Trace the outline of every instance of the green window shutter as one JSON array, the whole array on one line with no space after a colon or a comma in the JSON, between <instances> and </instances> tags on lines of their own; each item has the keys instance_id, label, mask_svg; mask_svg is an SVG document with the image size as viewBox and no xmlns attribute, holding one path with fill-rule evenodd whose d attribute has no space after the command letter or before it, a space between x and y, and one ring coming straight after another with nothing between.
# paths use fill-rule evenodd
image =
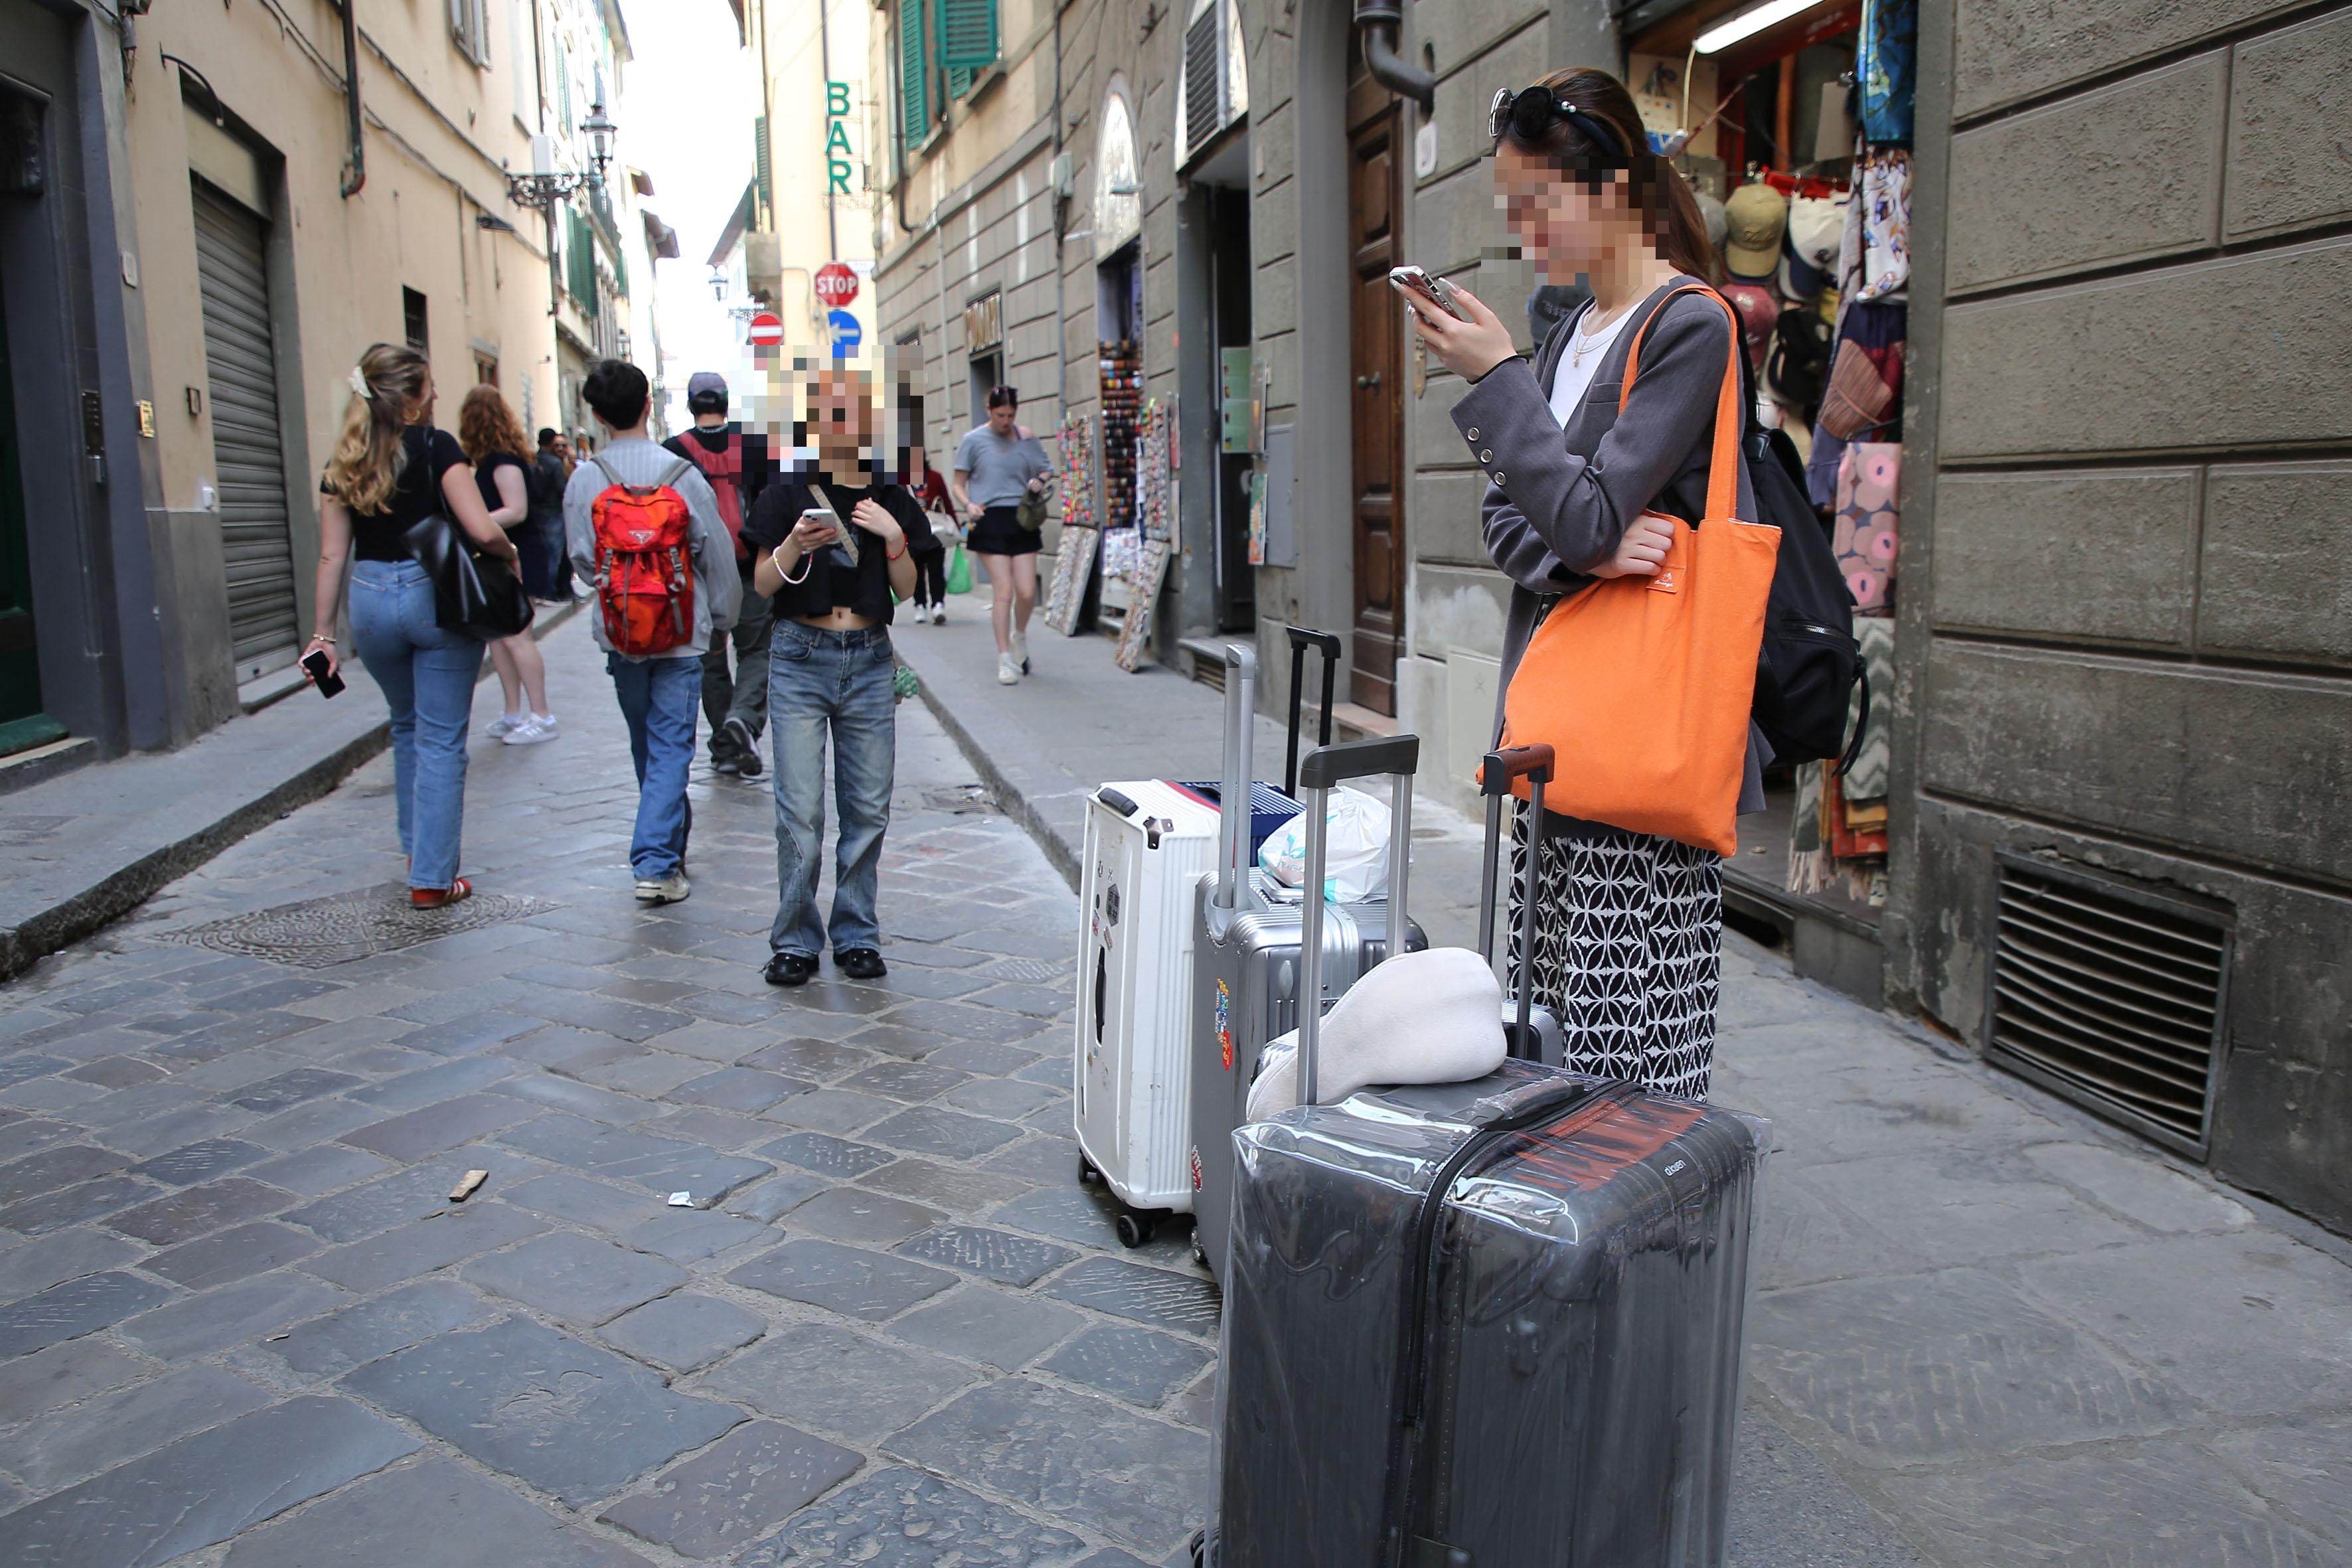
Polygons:
<instances>
[{"instance_id":1,"label":"green window shutter","mask_svg":"<svg viewBox=\"0 0 2352 1568\"><path fill-rule=\"evenodd\" d=\"M926 36L926 0L898 0L898 43L900 104L904 142L910 148L919 145L929 135L932 118Z\"/></svg>"},{"instance_id":2,"label":"green window shutter","mask_svg":"<svg viewBox=\"0 0 2352 1568\"><path fill-rule=\"evenodd\" d=\"M961 100L969 92L975 73L971 68L950 68L946 72L948 94L951 99Z\"/></svg>"},{"instance_id":3,"label":"green window shutter","mask_svg":"<svg viewBox=\"0 0 2352 1568\"><path fill-rule=\"evenodd\" d=\"M597 298L593 236L588 224L576 210L566 207L565 275L567 290L583 314L593 318L597 313Z\"/></svg>"},{"instance_id":4,"label":"green window shutter","mask_svg":"<svg viewBox=\"0 0 2352 1568\"><path fill-rule=\"evenodd\" d=\"M999 51L997 0L938 0L940 28L939 62L950 71L971 72L995 63Z\"/></svg>"},{"instance_id":5,"label":"green window shutter","mask_svg":"<svg viewBox=\"0 0 2352 1568\"><path fill-rule=\"evenodd\" d=\"M766 116L757 116L754 122L755 153L755 176L758 203L761 213L772 212L771 149Z\"/></svg>"}]
</instances>

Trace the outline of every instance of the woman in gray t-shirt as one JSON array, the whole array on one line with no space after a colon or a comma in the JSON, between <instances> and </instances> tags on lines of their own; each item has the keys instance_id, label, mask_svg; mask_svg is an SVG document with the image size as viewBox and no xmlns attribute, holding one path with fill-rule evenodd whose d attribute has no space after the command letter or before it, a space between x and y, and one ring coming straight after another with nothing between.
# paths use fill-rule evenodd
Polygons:
<instances>
[{"instance_id":1,"label":"woman in gray t-shirt","mask_svg":"<svg viewBox=\"0 0 2352 1568\"><path fill-rule=\"evenodd\" d=\"M1048 463L1042 446L1017 423L1017 392L1010 386L996 386L987 394L987 422L967 432L957 447L950 481L959 515L970 522L966 546L986 570L992 590L992 617L1000 656L998 676L1001 684L1013 685L1030 669L1025 631L1036 597L1035 559L1041 536L1020 523L1018 508L1024 495L1044 489Z\"/></svg>"}]
</instances>

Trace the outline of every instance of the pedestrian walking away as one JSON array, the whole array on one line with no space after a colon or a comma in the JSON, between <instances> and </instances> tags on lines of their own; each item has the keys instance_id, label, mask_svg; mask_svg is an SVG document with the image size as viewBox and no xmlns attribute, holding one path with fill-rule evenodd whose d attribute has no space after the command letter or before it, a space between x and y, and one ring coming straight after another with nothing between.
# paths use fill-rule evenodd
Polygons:
<instances>
[{"instance_id":1,"label":"pedestrian walking away","mask_svg":"<svg viewBox=\"0 0 2352 1568\"><path fill-rule=\"evenodd\" d=\"M778 479L762 496L744 531L759 555L754 587L774 597L769 693L774 761L779 901L764 976L772 984L794 986L812 979L828 941L844 977L870 980L886 974L878 918L878 867L888 820L896 763L895 658L889 632L895 599L913 596L919 556L940 548L912 493L887 479L875 445L871 380L861 371L825 368L807 384L808 419L817 453L811 471ZM829 920L821 915L816 898L822 862L827 743L832 749L838 813L835 897Z\"/></svg>"},{"instance_id":2,"label":"pedestrian walking away","mask_svg":"<svg viewBox=\"0 0 2352 1568\"><path fill-rule=\"evenodd\" d=\"M703 654L735 621L741 589L714 494L693 463L663 448L647 435L651 387L643 372L624 361L597 363L584 381L583 395L607 435L601 450L576 468L565 490L564 509L569 555L575 569L595 584L594 628L627 728L640 792L630 851L636 899L650 905L680 901L691 892L685 867L691 819L687 792L694 749Z\"/></svg>"},{"instance_id":3,"label":"pedestrian walking away","mask_svg":"<svg viewBox=\"0 0 2352 1568\"><path fill-rule=\"evenodd\" d=\"M740 589L740 608L728 638L714 637L701 662L701 703L711 730L709 747L714 773L755 779L762 771L758 742L766 726L766 679L772 610L768 601L751 588L751 557L741 539L742 522L773 472L764 438L728 420L729 389L723 376L700 371L688 382L688 406L695 427L663 443L667 449L694 462L710 485L731 544ZM736 666L731 674L728 663L730 642Z\"/></svg>"},{"instance_id":4,"label":"pedestrian walking away","mask_svg":"<svg viewBox=\"0 0 2352 1568\"><path fill-rule=\"evenodd\" d=\"M913 489L935 535L940 535L940 550L918 552L918 579L914 600L914 618L917 624L945 625L949 549L952 542L961 542L962 530L955 520L955 507L945 479L935 468L929 467L925 450L917 447L910 453L908 468L909 488Z\"/></svg>"},{"instance_id":5,"label":"pedestrian walking away","mask_svg":"<svg viewBox=\"0 0 2352 1568\"><path fill-rule=\"evenodd\" d=\"M431 424L436 395L428 362L413 347L379 343L370 347L349 374L350 394L340 435L321 481L320 555L316 580L314 631L304 656L323 653L331 674L341 662L336 629L349 566L352 646L389 707L398 836L409 861L410 900L418 908L439 908L468 897L471 884L458 875L468 726L485 644L470 635L437 626L434 584L409 552L404 536L417 524L445 512L483 552L515 565L517 548L490 517L458 441Z\"/></svg>"},{"instance_id":6,"label":"pedestrian walking away","mask_svg":"<svg viewBox=\"0 0 2352 1568\"><path fill-rule=\"evenodd\" d=\"M530 526L513 534L522 553L523 581L531 597L551 603L569 603L573 596L572 575L564 541L562 500L572 467L561 435L551 427L541 427L536 435L536 452L525 475L530 510Z\"/></svg>"},{"instance_id":7,"label":"pedestrian walking away","mask_svg":"<svg viewBox=\"0 0 2352 1568\"><path fill-rule=\"evenodd\" d=\"M458 442L473 464L481 500L492 521L514 541L520 555L533 529L529 495L530 457L520 424L496 387L479 384L467 392L461 405ZM529 631L488 642L488 656L499 678L503 699L502 714L487 727L486 733L510 745L534 744L555 739L559 726L546 697L545 664L536 640Z\"/></svg>"},{"instance_id":8,"label":"pedestrian walking away","mask_svg":"<svg viewBox=\"0 0 2352 1568\"><path fill-rule=\"evenodd\" d=\"M1713 281L1717 268L1694 195L1667 161L1650 153L1635 106L1621 82L1596 69L1557 71L1524 91L1497 94L1491 117L1496 187L1512 231L1550 283L1589 282L1592 299L1553 329L1532 363L1517 355L1510 329L1468 290L1453 286L1465 321L1407 289L1411 324L1433 356L1471 384L1452 416L1487 480L1482 510L1485 543L1496 565L1513 580L1504 645L1504 691L1537 626L1565 597L1600 579L1657 575L1678 525L1703 516L1717 405L1732 345L1722 303L1703 291L1666 296L1678 287ZM1569 1068L1681 1095L1706 1094L1715 1047L1722 924L1722 861L1711 849L1549 813L1533 925L1533 1001L1558 1013ZM1739 810L1762 809L1760 765L1770 759L1751 722ZM1633 340L1641 341L1638 374L1620 416L1621 385ZM1514 826L1514 863L1524 864L1530 827L1523 804ZM1738 476L1737 516L1756 515L1745 466ZM1592 672L1595 679L1639 679L1632 668ZM1521 926L1516 912L1510 923L1514 966Z\"/></svg>"},{"instance_id":9,"label":"pedestrian walking away","mask_svg":"<svg viewBox=\"0 0 2352 1568\"><path fill-rule=\"evenodd\" d=\"M992 588L992 616L999 656L999 681L1011 686L1031 671L1025 631L1036 597L1035 559L1042 535L1021 521L1024 497L1043 493L1048 464L1041 445L1017 424L1018 393L1013 386L998 385L986 394L986 420L964 435L955 455L951 482L958 512L969 524L966 550L983 563Z\"/></svg>"}]
</instances>

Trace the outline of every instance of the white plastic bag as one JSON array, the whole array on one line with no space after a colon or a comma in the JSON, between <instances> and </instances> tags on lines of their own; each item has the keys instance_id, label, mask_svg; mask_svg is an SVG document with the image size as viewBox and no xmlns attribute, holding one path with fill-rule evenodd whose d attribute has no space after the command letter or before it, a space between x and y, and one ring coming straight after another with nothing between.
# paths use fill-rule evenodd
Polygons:
<instances>
[{"instance_id":1,"label":"white plastic bag","mask_svg":"<svg viewBox=\"0 0 2352 1568\"><path fill-rule=\"evenodd\" d=\"M1387 897L1391 810L1379 798L1343 786L1332 792L1328 802L1325 899L1341 902L1376 900ZM1303 811L1266 837L1259 852L1259 865L1284 886L1297 888L1304 882L1307 829Z\"/></svg>"}]
</instances>

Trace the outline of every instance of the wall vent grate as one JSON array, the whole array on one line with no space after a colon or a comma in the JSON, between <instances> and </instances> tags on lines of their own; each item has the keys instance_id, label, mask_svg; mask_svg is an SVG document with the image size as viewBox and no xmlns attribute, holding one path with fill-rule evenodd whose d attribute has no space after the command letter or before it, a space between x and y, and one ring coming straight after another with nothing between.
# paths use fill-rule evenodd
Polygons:
<instances>
[{"instance_id":1,"label":"wall vent grate","mask_svg":"<svg viewBox=\"0 0 2352 1568\"><path fill-rule=\"evenodd\" d=\"M2201 1158L2207 1153L2232 943L2227 918L2200 906L2003 855L1999 866L1990 1056L1998 1064L2170 1147Z\"/></svg>"}]
</instances>

